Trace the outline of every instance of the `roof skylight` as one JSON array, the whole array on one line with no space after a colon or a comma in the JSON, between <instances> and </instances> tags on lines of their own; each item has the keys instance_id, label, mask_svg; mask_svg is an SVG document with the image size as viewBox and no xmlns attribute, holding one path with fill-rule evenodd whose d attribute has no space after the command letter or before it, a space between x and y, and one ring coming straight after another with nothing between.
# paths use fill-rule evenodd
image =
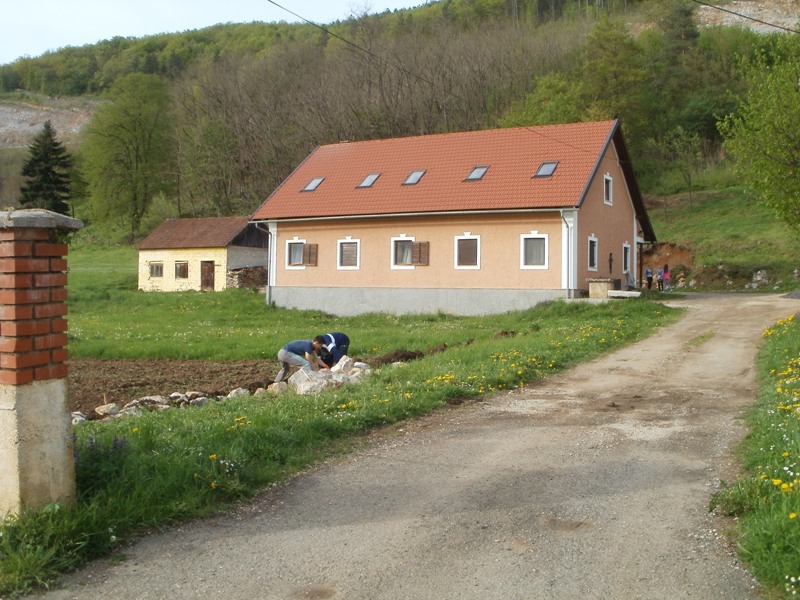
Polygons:
<instances>
[{"instance_id":1,"label":"roof skylight","mask_svg":"<svg viewBox=\"0 0 800 600\"><path fill-rule=\"evenodd\" d=\"M316 190L319 185L324 181L324 177L319 177L311 180L302 191L312 191Z\"/></svg>"},{"instance_id":2,"label":"roof skylight","mask_svg":"<svg viewBox=\"0 0 800 600\"><path fill-rule=\"evenodd\" d=\"M418 183L425 173L425 170L416 170L411 172L407 178L404 182L404 185L413 185Z\"/></svg>"},{"instance_id":3,"label":"roof skylight","mask_svg":"<svg viewBox=\"0 0 800 600\"><path fill-rule=\"evenodd\" d=\"M547 177L552 176L557 167L558 163L557 161L550 161L548 162L543 162L539 167L534 177Z\"/></svg>"},{"instance_id":4,"label":"roof skylight","mask_svg":"<svg viewBox=\"0 0 800 600\"><path fill-rule=\"evenodd\" d=\"M366 176L364 180L360 183L358 187L361 188L371 187L379 177L381 173L373 173Z\"/></svg>"},{"instance_id":5,"label":"roof skylight","mask_svg":"<svg viewBox=\"0 0 800 600\"><path fill-rule=\"evenodd\" d=\"M489 166L475 166L465 180L469 181L473 181L480 180L488 170Z\"/></svg>"}]
</instances>

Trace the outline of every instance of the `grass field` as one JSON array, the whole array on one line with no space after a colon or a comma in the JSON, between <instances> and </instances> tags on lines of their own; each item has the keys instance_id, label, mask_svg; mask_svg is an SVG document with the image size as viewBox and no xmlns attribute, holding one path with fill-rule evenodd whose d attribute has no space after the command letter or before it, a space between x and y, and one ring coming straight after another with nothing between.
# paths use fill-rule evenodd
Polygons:
<instances>
[{"instance_id":1,"label":"grass field","mask_svg":"<svg viewBox=\"0 0 800 600\"><path fill-rule=\"evenodd\" d=\"M405 317L377 314L341 319L318 313L267 308L262 296L239 290L218 294L148 294L135 290L130 249L74 248L70 252L70 351L82 355L172 357L188 354L205 357L259 356L265 346L320 327L346 330L356 342L359 354L380 354L397 348L426 349L448 344L445 350L406 364L403 368L386 366L361 383L312 396L282 395L226 400L197 410L157 412L108 422L89 422L75 428L75 459L78 502L75 507L56 505L7 518L0 526L0 595L12 596L43 587L63 573L109 552L137 534L223 509L319 460L357 445L366 431L428 412L450 403L521 386L647 336L656 328L676 318L679 312L647 299L601 304L554 302L523 311L481 318L464 318L439 314Z\"/></svg>"}]
</instances>

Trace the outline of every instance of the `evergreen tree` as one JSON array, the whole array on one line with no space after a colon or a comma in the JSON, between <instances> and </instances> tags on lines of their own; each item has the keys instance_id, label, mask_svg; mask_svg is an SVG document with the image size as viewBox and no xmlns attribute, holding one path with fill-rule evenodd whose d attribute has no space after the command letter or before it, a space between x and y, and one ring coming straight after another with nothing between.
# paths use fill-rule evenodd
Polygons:
<instances>
[{"instance_id":1,"label":"evergreen tree","mask_svg":"<svg viewBox=\"0 0 800 600\"><path fill-rule=\"evenodd\" d=\"M35 137L33 142L29 147L30 156L23 166L20 174L28 179L21 189L20 203L29 208L41 208L62 214L69 214L69 201L71 197L71 184L69 170L72 165L72 160L67 151L56 137L56 132L49 120L44 124L42 132Z\"/></svg>"}]
</instances>

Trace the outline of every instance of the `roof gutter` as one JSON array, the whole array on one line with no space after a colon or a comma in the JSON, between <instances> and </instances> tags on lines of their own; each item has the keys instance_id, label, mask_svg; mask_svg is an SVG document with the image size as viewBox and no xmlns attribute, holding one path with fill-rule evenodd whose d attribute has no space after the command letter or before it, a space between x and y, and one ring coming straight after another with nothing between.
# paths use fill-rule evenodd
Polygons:
<instances>
[{"instance_id":1,"label":"roof gutter","mask_svg":"<svg viewBox=\"0 0 800 600\"><path fill-rule=\"evenodd\" d=\"M368 215L347 215L337 216L315 217L277 218L273 217L260 219L252 222L259 223L265 223L270 221L293 222L329 221L359 219L413 217L439 216L466 215L509 214L540 213L562 212L576 208L570 205L569 207L562 207L519 209L485 210L461 211L443 211L412 213L385 213Z\"/></svg>"}]
</instances>

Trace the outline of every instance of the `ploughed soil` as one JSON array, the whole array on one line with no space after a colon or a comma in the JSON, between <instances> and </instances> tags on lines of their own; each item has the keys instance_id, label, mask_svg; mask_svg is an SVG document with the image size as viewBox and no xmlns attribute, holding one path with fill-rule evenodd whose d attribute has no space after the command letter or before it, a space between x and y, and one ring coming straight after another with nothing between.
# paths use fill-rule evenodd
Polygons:
<instances>
[{"instance_id":1,"label":"ploughed soil","mask_svg":"<svg viewBox=\"0 0 800 600\"><path fill-rule=\"evenodd\" d=\"M69 360L68 383L68 401L71 412L81 411L89 419L98 418L95 408L112 402L122 406L135 399L152 395L168 395L175 392L201 391L213 396L227 395L232 389L247 388L251 393L272 383L280 367L278 360L207 361L203 360L126 360L81 358ZM412 360L419 357L422 353L401 349L388 354L363 360L375 368L387 363Z\"/></svg>"},{"instance_id":2,"label":"ploughed soil","mask_svg":"<svg viewBox=\"0 0 800 600\"><path fill-rule=\"evenodd\" d=\"M248 389L252 392L271 383L279 368L278 361L271 360L213 361L185 360L126 360L104 359L70 359L68 365L68 399L71 412L80 411L88 418L96 418L95 407L114 402L122 406L140 397L152 395L168 395L174 392L202 391L212 395L226 395L232 390L240 387Z\"/></svg>"}]
</instances>

